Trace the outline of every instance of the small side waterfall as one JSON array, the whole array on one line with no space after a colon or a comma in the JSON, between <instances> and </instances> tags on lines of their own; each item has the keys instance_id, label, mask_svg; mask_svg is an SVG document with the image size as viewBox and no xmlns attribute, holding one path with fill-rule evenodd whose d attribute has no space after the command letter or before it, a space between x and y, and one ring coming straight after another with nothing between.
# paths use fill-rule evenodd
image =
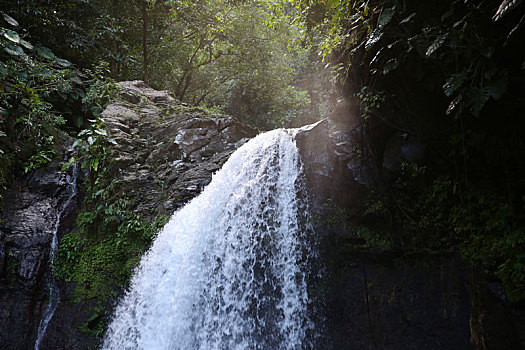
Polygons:
<instances>
[{"instance_id":1,"label":"small side waterfall","mask_svg":"<svg viewBox=\"0 0 525 350\"><path fill-rule=\"evenodd\" d=\"M51 269L55 261L56 255L58 248L58 231L60 227L62 218L65 211L69 206L71 202L78 193L77 184L78 166L76 163L73 167L72 175L66 174L64 179L67 185L68 196L58 212L52 235L52 238L50 250L49 265ZM48 282L47 287L49 291L48 302L40 321L36 340L34 350L39 350L47 329L47 327L53 316L60 301L60 292L55 279L51 271L48 277Z\"/></svg>"},{"instance_id":2,"label":"small side waterfall","mask_svg":"<svg viewBox=\"0 0 525 350\"><path fill-rule=\"evenodd\" d=\"M312 348L313 323L308 315L307 268L311 252L307 240L305 203L299 194L302 190L301 165L292 132L280 129L259 135L237 150L200 195L176 213L160 233L136 271L129 290L117 307L103 344L103 349L203 349L297 349Z\"/></svg>"}]
</instances>

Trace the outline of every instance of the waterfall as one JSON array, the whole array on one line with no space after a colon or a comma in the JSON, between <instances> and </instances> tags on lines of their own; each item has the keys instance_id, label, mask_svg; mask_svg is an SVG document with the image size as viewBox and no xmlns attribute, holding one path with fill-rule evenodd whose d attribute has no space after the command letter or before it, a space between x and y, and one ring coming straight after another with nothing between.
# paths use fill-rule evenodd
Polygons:
<instances>
[{"instance_id":1,"label":"waterfall","mask_svg":"<svg viewBox=\"0 0 525 350\"><path fill-rule=\"evenodd\" d=\"M311 348L313 323L308 315L307 266L311 252L307 240L305 203L301 196L302 189L301 164L292 131L280 129L264 133L249 141L235 152L200 195L174 214L143 258L132 279L130 288L117 307L105 337L103 349L203 349L298 349Z\"/></svg>"},{"instance_id":2,"label":"waterfall","mask_svg":"<svg viewBox=\"0 0 525 350\"><path fill-rule=\"evenodd\" d=\"M61 207L57 214L57 218L53 229L50 250L49 265L51 269L55 261L56 255L58 248L58 233L63 215L66 210L73 199L77 194L77 184L78 166L76 163L73 167L72 175L66 174L65 179L67 186L68 195L66 200ZM53 316L60 301L60 292L55 279L51 270L49 274L47 287L49 291L48 299L49 299L39 324L36 342L35 343L34 350L39 350L47 329L47 327Z\"/></svg>"}]
</instances>

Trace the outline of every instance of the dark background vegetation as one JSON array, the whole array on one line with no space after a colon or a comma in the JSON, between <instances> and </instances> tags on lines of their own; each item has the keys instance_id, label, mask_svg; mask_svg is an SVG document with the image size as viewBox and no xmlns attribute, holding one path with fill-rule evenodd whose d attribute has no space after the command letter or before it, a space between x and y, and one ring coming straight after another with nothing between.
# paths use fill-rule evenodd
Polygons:
<instances>
[{"instance_id":1,"label":"dark background vegetation","mask_svg":"<svg viewBox=\"0 0 525 350\"><path fill-rule=\"evenodd\" d=\"M525 295L524 168L524 109L523 96L525 79L524 9L520 1L327 1L301 3L312 36L324 34L319 46L326 59L338 65L340 83L347 99L352 102L353 110L348 118L362 134L359 151L364 163L372 158L377 176L376 188L368 193L364 222L383 232L395 248L411 252L456 249L466 258L483 266L488 273L503 281L509 299L514 302L522 301ZM393 165L388 152L394 142L407 152Z\"/></svg>"}]
</instances>

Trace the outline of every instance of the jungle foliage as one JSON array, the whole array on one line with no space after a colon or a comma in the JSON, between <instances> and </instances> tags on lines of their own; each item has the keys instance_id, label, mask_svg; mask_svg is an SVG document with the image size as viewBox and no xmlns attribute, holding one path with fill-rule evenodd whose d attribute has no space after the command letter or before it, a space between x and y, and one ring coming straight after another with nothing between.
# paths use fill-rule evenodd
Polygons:
<instances>
[{"instance_id":1,"label":"jungle foliage","mask_svg":"<svg viewBox=\"0 0 525 350\"><path fill-rule=\"evenodd\" d=\"M55 155L55 143L66 132L73 132L83 126L91 115L94 107L85 93L95 77L90 69L78 69L69 61L58 56L48 47L33 39L16 19L3 12L0 15L0 169L0 203L5 190L14 177L47 165Z\"/></svg>"},{"instance_id":2,"label":"jungle foliage","mask_svg":"<svg viewBox=\"0 0 525 350\"><path fill-rule=\"evenodd\" d=\"M374 191L369 191L363 212L365 228L358 233L367 247L374 245L407 252L458 249L468 260L480 264L504 283L511 302L525 299L525 215L524 114L525 54L522 42L525 5L516 0L448 0L444 1L418 0L124 0L16 1L0 0L0 196L14 177L46 165L55 153L55 143L65 132L82 139L76 144L79 154L64 167L79 163L90 174L85 185L85 201L78 222L79 229L63 238L56 268L57 275L76 284L76 298L105 300L127 283L131 271L164 218L150 223L132 212L132 199L119 195L119 184L106 173L113 144L99 115L115 89L114 81L142 79L154 88L172 90L181 101L221 109L261 129L316 120L329 114L337 95L331 80L335 71L339 88L352 106L348 119L361 136L358 152L365 163L373 159L377 181ZM395 170L385 168L385 150L393 136L423 145L425 156L416 160L404 159ZM86 329L99 334L102 330L99 323ZM383 235L379 241L371 233L380 230Z\"/></svg>"},{"instance_id":3,"label":"jungle foliage","mask_svg":"<svg viewBox=\"0 0 525 350\"><path fill-rule=\"evenodd\" d=\"M331 73L311 57L311 46L302 40L304 29L300 21L293 21L297 10L287 2L254 0L126 0L18 1L0 0L0 197L16 177L48 165L68 134L79 139L73 146L77 152L65 162L63 172L77 166L88 175L82 187L83 199L76 229L63 237L54 270L56 276L75 285L74 300L94 300L96 306L86 331L99 334L102 330L103 304L125 286L133 269L165 218L158 218L152 222L133 212L133 199L122 195L119 184L108 171L111 163L110 154L115 142L108 134L101 112L117 88L114 81L141 79L154 88L171 90L181 101L225 111L252 125L265 129L281 126L299 117L316 121L327 108L323 101ZM323 73L321 79L311 72Z\"/></svg>"},{"instance_id":4,"label":"jungle foliage","mask_svg":"<svg viewBox=\"0 0 525 350\"><path fill-rule=\"evenodd\" d=\"M164 0L74 0L69 2L55 1L1 1L3 11L12 18L18 19L34 42L44 45L60 57L64 57L80 68L91 68L95 62L105 61L109 63L110 75L116 80L130 80L141 79L154 88L172 90L181 101L197 105L222 106L225 111L263 129L279 126L307 110L310 100L308 92L298 86L298 71L310 67L310 47L302 40L303 30L300 20L294 22L295 10L288 2L257 0L229 1L221 0Z\"/></svg>"},{"instance_id":5,"label":"jungle foliage","mask_svg":"<svg viewBox=\"0 0 525 350\"><path fill-rule=\"evenodd\" d=\"M510 301L519 302L525 299L525 208L524 125L525 50L523 46L525 10L520 1L481 1L459 0L439 1L386 0L378 1L346 0L297 0L310 36L325 61L337 65L341 84L348 100L352 102L355 129L362 131L360 153L364 161L373 160L377 177L377 190L369 191L365 219L378 230L380 226L400 250L411 252L431 250L457 249L468 259L485 267L486 271L502 281ZM415 144L424 149L424 156L417 159L402 158L395 169L385 167L390 139L399 138L402 144ZM380 218L384 224L376 225Z\"/></svg>"}]
</instances>

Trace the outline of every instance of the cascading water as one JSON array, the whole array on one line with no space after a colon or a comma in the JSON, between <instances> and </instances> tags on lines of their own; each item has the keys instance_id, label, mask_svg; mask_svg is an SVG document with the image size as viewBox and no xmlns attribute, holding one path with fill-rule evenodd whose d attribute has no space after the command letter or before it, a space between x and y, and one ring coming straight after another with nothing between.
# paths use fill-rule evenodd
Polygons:
<instances>
[{"instance_id":1,"label":"cascading water","mask_svg":"<svg viewBox=\"0 0 525 350\"><path fill-rule=\"evenodd\" d=\"M105 338L103 349L294 349L311 348L313 324L308 315L308 298L306 280L308 257L311 253L306 242L305 206L298 193L301 188L301 166L292 131L281 129L262 134L245 144L234 153L201 194L176 213L160 233L136 271L129 290L118 306Z\"/></svg>"},{"instance_id":2,"label":"cascading water","mask_svg":"<svg viewBox=\"0 0 525 350\"><path fill-rule=\"evenodd\" d=\"M58 212L52 235L50 251L49 266L53 266L58 248L58 231L60 227L62 218L64 213L78 192L77 187L78 166L75 163L71 176L67 174L65 176L65 180L68 186L67 190L68 194L67 198ZM60 301L60 292L52 273L50 273L48 277L48 282L47 286L49 291L48 299L49 299L40 321L36 340L34 350L39 350L47 329L47 327L53 316Z\"/></svg>"}]
</instances>

